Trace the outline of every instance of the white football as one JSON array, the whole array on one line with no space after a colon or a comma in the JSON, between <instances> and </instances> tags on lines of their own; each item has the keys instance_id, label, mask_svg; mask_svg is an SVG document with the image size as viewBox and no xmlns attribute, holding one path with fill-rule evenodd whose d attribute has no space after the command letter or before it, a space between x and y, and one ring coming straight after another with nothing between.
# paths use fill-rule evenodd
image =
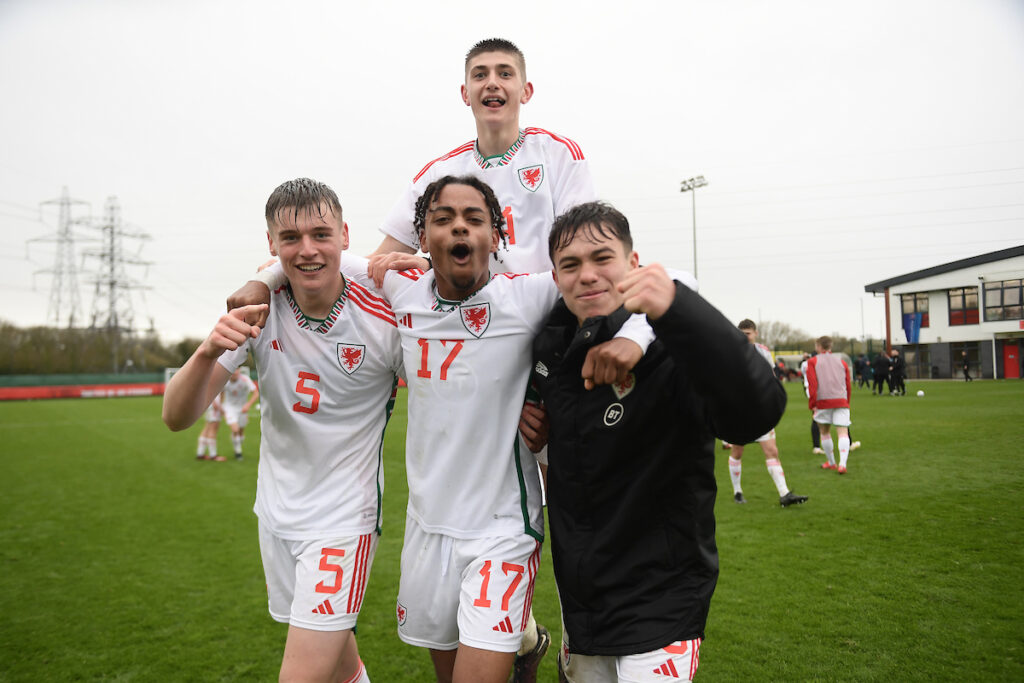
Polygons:
<instances>
[{"instance_id":1,"label":"white football","mask_svg":"<svg viewBox=\"0 0 1024 683\"><path fill-rule=\"evenodd\" d=\"M923 390L919 390L917 391L917 395L918 397L922 397L925 395Z\"/></svg>"}]
</instances>

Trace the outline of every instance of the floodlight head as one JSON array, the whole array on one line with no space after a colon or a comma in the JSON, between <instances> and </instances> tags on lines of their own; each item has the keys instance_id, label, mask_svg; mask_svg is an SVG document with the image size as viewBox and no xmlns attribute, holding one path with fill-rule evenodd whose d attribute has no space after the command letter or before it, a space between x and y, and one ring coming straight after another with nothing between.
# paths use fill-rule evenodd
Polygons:
<instances>
[{"instance_id":1,"label":"floodlight head","mask_svg":"<svg viewBox=\"0 0 1024 683\"><path fill-rule=\"evenodd\" d=\"M691 191L697 188L705 186L708 184L704 177L702 175L686 179L688 180L681 181L681 192Z\"/></svg>"}]
</instances>

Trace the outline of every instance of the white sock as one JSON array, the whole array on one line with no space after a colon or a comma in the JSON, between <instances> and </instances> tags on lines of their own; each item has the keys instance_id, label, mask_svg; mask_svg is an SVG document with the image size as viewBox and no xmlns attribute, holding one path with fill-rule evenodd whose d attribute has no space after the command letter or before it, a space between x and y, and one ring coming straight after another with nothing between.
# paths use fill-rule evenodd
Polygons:
<instances>
[{"instance_id":1,"label":"white sock","mask_svg":"<svg viewBox=\"0 0 1024 683\"><path fill-rule=\"evenodd\" d=\"M242 453L242 447L243 437L239 435L232 435L231 438L235 453Z\"/></svg>"},{"instance_id":2,"label":"white sock","mask_svg":"<svg viewBox=\"0 0 1024 683\"><path fill-rule=\"evenodd\" d=\"M822 438L822 447L827 457L829 464L834 465L836 464L834 453L833 442L831 436Z\"/></svg>"},{"instance_id":3,"label":"white sock","mask_svg":"<svg viewBox=\"0 0 1024 683\"><path fill-rule=\"evenodd\" d=\"M214 437L207 437L207 446L208 452L210 457L217 457L217 439Z\"/></svg>"},{"instance_id":4,"label":"white sock","mask_svg":"<svg viewBox=\"0 0 1024 683\"><path fill-rule=\"evenodd\" d=\"M734 493L742 493L741 482L742 461L734 458L730 455L728 462L730 476L734 491Z\"/></svg>"},{"instance_id":5,"label":"white sock","mask_svg":"<svg viewBox=\"0 0 1024 683\"><path fill-rule=\"evenodd\" d=\"M535 647L538 640L538 634L537 625L531 609L528 623L524 631L522 643L517 655L522 656L526 655Z\"/></svg>"},{"instance_id":6,"label":"white sock","mask_svg":"<svg viewBox=\"0 0 1024 683\"><path fill-rule=\"evenodd\" d=\"M360 664L358 672L352 677L342 683L371 683L369 677L363 664L360 659Z\"/></svg>"},{"instance_id":7,"label":"white sock","mask_svg":"<svg viewBox=\"0 0 1024 683\"><path fill-rule=\"evenodd\" d=\"M206 448L207 437L199 436L198 438L196 456L198 457L202 457Z\"/></svg>"},{"instance_id":8,"label":"white sock","mask_svg":"<svg viewBox=\"0 0 1024 683\"><path fill-rule=\"evenodd\" d=\"M840 466L846 467L850 449L850 439L847 437L840 437L838 442L840 457Z\"/></svg>"},{"instance_id":9,"label":"white sock","mask_svg":"<svg viewBox=\"0 0 1024 683\"><path fill-rule=\"evenodd\" d=\"M789 491L781 463L777 458L766 460L766 465L769 473L778 490L780 497L785 495Z\"/></svg>"}]
</instances>

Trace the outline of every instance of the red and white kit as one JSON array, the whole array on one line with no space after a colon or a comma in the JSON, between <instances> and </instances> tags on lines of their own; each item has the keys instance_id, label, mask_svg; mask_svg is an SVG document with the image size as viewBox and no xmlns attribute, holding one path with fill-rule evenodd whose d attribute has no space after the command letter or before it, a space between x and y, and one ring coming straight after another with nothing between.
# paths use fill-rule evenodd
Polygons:
<instances>
[{"instance_id":1,"label":"red and white kit","mask_svg":"<svg viewBox=\"0 0 1024 683\"><path fill-rule=\"evenodd\" d=\"M499 249L501 263L491 264L495 271L526 273L549 271L551 267L548 251L548 236L554 218L575 205L597 199L587 162L579 146L571 140L539 128L528 127L520 131L520 136L504 155L484 159L477 150L475 142L468 142L431 162L416 175L381 226L381 231L418 250L419 244L412 221L416 201L428 184L445 175L475 175L491 187L503 208L509 240L509 250Z\"/></svg>"},{"instance_id":2,"label":"red and white kit","mask_svg":"<svg viewBox=\"0 0 1024 683\"><path fill-rule=\"evenodd\" d=\"M550 273L527 275L498 274L464 302L446 302L437 298L433 272L389 272L383 285L394 311L402 341L409 392L406 461L409 489L407 536L404 546L398 613L400 638L412 644L448 650L459 642L502 652L518 649L529 610L543 524L537 462L518 435L518 423L530 373L532 341L559 294Z\"/></svg>"},{"instance_id":3,"label":"red and white kit","mask_svg":"<svg viewBox=\"0 0 1024 683\"><path fill-rule=\"evenodd\" d=\"M350 538L357 548L345 553L350 561L354 552L366 552L364 575L368 575L375 539L368 545L359 538L379 533L383 478L381 452L384 429L391 410L401 359L401 347L393 313L385 301L348 279L343 292L325 321L309 319L302 314L285 284L272 292L268 321L259 337L220 357L220 363L230 371L245 361L247 349L252 348L259 371L261 391L262 434L254 510L260 520L262 540L267 533L279 541L321 542L325 549L294 544L292 561L301 564L301 551L310 556L314 567L306 586L295 585L296 592L312 591L317 598L316 585L343 585L347 591L353 584L338 578L339 555L331 555L331 541ZM268 557L269 544L261 544L270 585L271 569L281 558ZM331 609L341 613L336 602Z\"/></svg>"},{"instance_id":4,"label":"red and white kit","mask_svg":"<svg viewBox=\"0 0 1024 683\"><path fill-rule=\"evenodd\" d=\"M677 641L662 648L641 654L622 656L586 656L570 653L564 644L559 655L566 680L570 683L661 683L667 681L692 681L699 664L699 649L702 642L700 638L684 641Z\"/></svg>"},{"instance_id":5,"label":"red and white kit","mask_svg":"<svg viewBox=\"0 0 1024 683\"><path fill-rule=\"evenodd\" d=\"M227 424L237 424L241 427L245 427L248 421L247 414L240 412L249 396L256 388L255 384L247 375L240 373L237 379L227 381L221 395L221 410ZM244 356L239 365L245 360Z\"/></svg>"},{"instance_id":6,"label":"red and white kit","mask_svg":"<svg viewBox=\"0 0 1024 683\"><path fill-rule=\"evenodd\" d=\"M850 415L851 377L848 366L842 358L829 352L824 352L812 357L807 363L806 381L809 407L814 411L815 422L845 426L850 426Z\"/></svg>"}]
</instances>

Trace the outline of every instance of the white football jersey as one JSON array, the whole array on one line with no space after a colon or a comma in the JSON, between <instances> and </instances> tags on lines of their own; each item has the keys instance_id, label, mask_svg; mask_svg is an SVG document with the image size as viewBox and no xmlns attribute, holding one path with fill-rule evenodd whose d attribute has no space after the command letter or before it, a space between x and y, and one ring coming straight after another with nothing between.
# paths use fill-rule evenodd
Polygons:
<instances>
[{"instance_id":1,"label":"white football jersey","mask_svg":"<svg viewBox=\"0 0 1024 683\"><path fill-rule=\"evenodd\" d=\"M531 368L532 343L559 294L550 273L527 275L498 274L468 300L448 305L436 298L433 272L388 272L383 287L392 305L401 336L409 394L406 463L409 488L408 514L428 531L465 539L527 533L539 539L544 534L537 462L519 436L518 425Z\"/></svg>"},{"instance_id":2,"label":"white football jersey","mask_svg":"<svg viewBox=\"0 0 1024 683\"><path fill-rule=\"evenodd\" d=\"M327 319L321 322L305 318L285 285L272 293L268 322L257 339L251 339L237 351L223 354L219 362L230 370L243 362L251 345L260 374L262 433L254 511L276 536L293 541L364 534L379 528L383 478L381 454L384 429L392 408L401 358L401 347L394 316L386 301L348 279L346 287Z\"/></svg>"},{"instance_id":3,"label":"white football jersey","mask_svg":"<svg viewBox=\"0 0 1024 683\"><path fill-rule=\"evenodd\" d=\"M763 344L754 342L755 347L758 352L766 361L770 366L775 367L775 363L772 357L772 354L769 348Z\"/></svg>"},{"instance_id":4,"label":"white football jersey","mask_svg":"<svg viewBox=\"0 0 1024 683\"><path fill-rule=\"evenodd\" d=\"M380 231L418 250L419 244L413 222L415 203L428 184L446 175L475 175L491 186L503 208L509 240L509 249L499 248L500 263L492 263L492 270L499 272L530 273L548 271L552 266L548 253L548 238L554 218L575 205L597 199L587 162L579 146L571 140L539 128L524 128L517 140L503 156L485 159L477 151L475 142L469 142L432 161L417 174L385 219Z\"/></svg>"},{"instance_id":5,"label":"white football jersey","mask_svg":"<svg viewBox=\"0 0 1024 683\"><path fill-rule=\"evenodd\" d=\"M255 389L256 385L247 375L240 373L236 380L229 379L225 385L221 395L222 410L228 413L238 413L247 401L249 396ZM238 365L245 362L244 356Z\"/></svg>"}]
</instances>

